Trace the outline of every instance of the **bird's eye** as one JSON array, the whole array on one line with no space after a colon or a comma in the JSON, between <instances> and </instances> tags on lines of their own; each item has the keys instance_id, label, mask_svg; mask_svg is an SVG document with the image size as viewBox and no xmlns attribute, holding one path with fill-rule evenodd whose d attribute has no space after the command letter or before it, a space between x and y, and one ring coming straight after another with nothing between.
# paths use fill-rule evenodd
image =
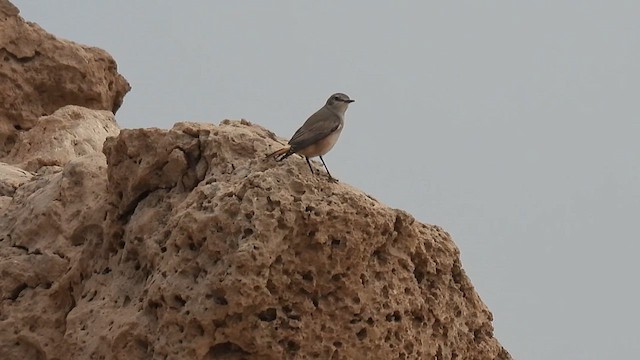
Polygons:
<instances>
[{"instance_id":1,"label":"bird's eye","mask_svg":"<svg viewBox=\"0 0 640 360\"><path fill-rule=\"evenodd\" d=\"M341 99L337 96L333 96L335 97L333 98L335 101L339 101Z\"/></svg>"}]
</instances>

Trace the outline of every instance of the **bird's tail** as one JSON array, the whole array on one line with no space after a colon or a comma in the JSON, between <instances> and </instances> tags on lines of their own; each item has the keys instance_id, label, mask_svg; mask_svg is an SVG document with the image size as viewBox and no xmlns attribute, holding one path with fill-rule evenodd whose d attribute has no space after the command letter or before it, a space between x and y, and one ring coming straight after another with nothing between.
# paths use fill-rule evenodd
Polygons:
<instances>
[{"instance_id":1,"label":"bird's tail","mask_svg":"<svg viewBox=\"0 0 640 360\"><path fill-rule=\"evenodd\" d=\"M277 157L282 155L283 156L279 159L279 161L284 159L292 154L291 147L292 146L288 145L274 152L269 154L266 156L267 158L272 157Z\"/></svg>"}]
</instances>

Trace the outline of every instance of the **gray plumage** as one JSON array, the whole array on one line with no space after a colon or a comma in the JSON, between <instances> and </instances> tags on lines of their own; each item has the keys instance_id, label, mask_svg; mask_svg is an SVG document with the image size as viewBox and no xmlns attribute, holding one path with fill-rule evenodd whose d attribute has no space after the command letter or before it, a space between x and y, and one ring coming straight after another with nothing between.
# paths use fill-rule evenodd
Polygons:
<instances>
[{"instance_id":1,"label":"gray plumage","mask_svg":"<svg viewBox=\"0 0 640 360\"><path fill-rule=\"evenodd\" d=\"M355 102L345 94L341 93L335 93L329 97L324 106L308 118L305 122L294 134L288 142L289 146L268 155L269 156L280 156L276 161L281 161L295 153L305 156L307 162L312 173L313 169L308 158L319 156L330 178L333 179L322 157L325 154L334 146L341 132L344 125L344 115L350 103Z\"/></svg>"},{"instance_id":2,"label":"gray plumage","mask_svg":"<svg viewBox=\"0 0 640 360\"><path fill-rule=\"evenodd\" d=\"M292 148L293 152L307 147L326 137L343 126L344 116L348 103L353 102L346 94L336 93L331 96L323 107L309 117L306 121L294 134L288 143Z\"/></svg>"}]
</instances>

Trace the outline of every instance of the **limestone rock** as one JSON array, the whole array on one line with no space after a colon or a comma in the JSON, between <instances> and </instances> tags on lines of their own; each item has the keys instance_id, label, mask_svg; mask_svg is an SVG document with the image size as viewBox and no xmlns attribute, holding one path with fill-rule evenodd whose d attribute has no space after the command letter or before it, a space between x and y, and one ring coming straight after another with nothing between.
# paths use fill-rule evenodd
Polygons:
<instances>
[{"instance_id":1,"label":"limestone rock","mask_svg":"<svg viewBox=\"0 0 640 360\"><path fill-rule=\"evenodd\" d=\"M59 109L51 115L40 118L30 130L19 133L17 142L8 155L2 160L30 171L36 171L44 166L63 166L71 160L88 154L101 152L104 141L109 136L117 135L119 130L113 115L110 111L99 111L70 105Z\"/></svg>"},{"instance_id":2,"label":"limestone rock","mask_svg":"<svg viewBox=\"0 0 640 360\"><path fill-rule=\"evenodd\" d=\"M90 337L111 337L111 348L145 348L141 356L165 357L173 354L196 359L221 358L362 358L391 359L452 358L479 359L510 358L492 335L491 316L462 269L457 248L447 233L438 227L421 224L402 211L391 209L347 185L330 183L321 177L312 177L301 158L277 164L263 157L276 144L268 131L245 122L227 122L217 127L183 123L170 130L127 130L105 144L113 209L111 232L106 239L126 261L97 264L92 273L99 273L102 267L112 270L99 281L115 285L98 293L108 298L100 306L109 306L107 314L138 311L134 319L110 315L110 327L94 330ZM77 329L95 321L90 312L93 307L81 301L69 315L78 320ZM127 284L119 282L137 268L137 275ZM176 345L176 338L193 339Z\"/></svg>"},{"instance_id":3,"label":"limestone rock","mask_svg":"<svg viewBox=\"0 0 640 360\"><path fill-rule=\"evenodd\" d=\"M6 97L0 112L0 267L0 359L488 359L511 359L493 335L492 317L462 269L458 249L443 228L417 222L410 214L388 207L345 183L330 183L323 175L311 175L304 160L295 156L280 164L264 156L280 144L274 133L245 121L223 121L220 125L179 123L169 130L154 129L118 130L113 116L129 86L115 71L115 63L105 52L54 38L36 25L24 22L9 1L0 0L0 94Z\"/></svg>"},{"instance_id":4,"label":"limestone rock","mask_svg":"<svg viewBox=\"0 0 640 360\"><path fill-rule=\"evenodd\" d=\"M9 1L2 0L1 2L0 0L0 18L4 18L12 16L17 16L19 13L19 9Z\"/></svg>"},{"instance_id":5,"label":"limestone rock","mask_svg":"<svg viewBox=\"0 0 640 360\"><path fill-rule=\"evenodd\" d=\"M62 172L36 177L16 190L7 215L0 222L1 288L0 358L39 356L43 358L84 358L309 359L313 358L358 359L425 358L510 359L493 335L491 314L475 292L460 263L458 250L447 233L437 226L421 224L404 212L389 208L346 184L329 182L323 177L310 175L304 160L293 157L279 164L263 156L278 145L272 132L246 122L225 121L220 125L181 123L170 130L150 129L125 130L105 142L106 166L100 154L89 154L65 164Z\"/></svg>"},{"instance_id":6,"label":"limestone rock","mask_svg":"<svg viewBox=\"0 0 640 360\"><path fill-rule=\"evenodd\" d=\"M4 214L4 208L6 208L10 202L17 188L30 180L33 176L33 174L21 169L2 162L0 162L0 214Z\"/></svg>"},{"instance_id":7,"label":"limestone rock","mask_svg":"<svg viewBox=\"0 0 640 360\"><path fill-rule=\"evenodd\" d=\"M75 300L73 292L78 291L80 268L94 257L83 244L100 242L103 223L106 213L106 163L103 154L94 153L73 160L66 164L61 172L43 176L36 176L16 189L9 203L3 206L0 224L0 359L22 359L75 358L63 352L70 349L64 331L67 313L74 306Z\"/></svg>"},{"instance_id":8,"label":"limestone rock","mask_svg":"<svg viewBox=\"0 0 640 360\"><path fill-rule=\"evenodd\" d=\"M122 103L124 95L130 90L129 84L117 71L116 63L110 55L101 49L81 45L54 37L35 24L22 20L16 7L6 0L0 0L0 93L2 97L0 108L0 157L9 152L16 140L18 133L32 128L39 117L51 114L64 105L77 105L96 110L107 110L115 113Z\"/></svg>"},{"instance_id":9,"label":"limestone rock","mask_svg":"<svg viewBox=\"0 0 640 360\"><path fill-rule=\"evenodd\" d=\"M0 163L0 196L13 196L13 195L18 187L27 182L33 177L33 174L29 172L14 166L1 162Z\"/></svg>"}]
</instances>

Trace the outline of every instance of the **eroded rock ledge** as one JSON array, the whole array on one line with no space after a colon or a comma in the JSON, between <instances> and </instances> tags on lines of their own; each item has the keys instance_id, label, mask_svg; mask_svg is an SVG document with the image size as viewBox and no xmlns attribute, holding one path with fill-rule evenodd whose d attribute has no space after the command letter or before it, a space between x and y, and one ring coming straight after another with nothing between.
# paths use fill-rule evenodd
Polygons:
<instances>
[{"instance_id":1,"label":"eroded rock ledge","mask_svg":"<svg viewBox=\"0 0 640 360\"><path fill-rule=\"evenodd\" d=\"M458 251L448 234L437 226L421 224L402 211L391 209L346 184L330 184L323 178L311 176L302 158L277 164L263 157L277 143L272 133L248 122L225 121L220 125L180 123L170 130L150 129L122 130L117 137L108 138L103 149L107 159L98 154L86 155L69 162L59 173L41 176L19 187L0 224L3 256L29 265L19 267L1 262L4 295L1 339L11 339L3 351L41 354L45 359L72 353L81 358L146 358L150 357L209 358L358 358L365 353L370 358L426 358L505 359L509 358L492 334L491 315L461 268Z\"/></svg>"}]
</instances>

